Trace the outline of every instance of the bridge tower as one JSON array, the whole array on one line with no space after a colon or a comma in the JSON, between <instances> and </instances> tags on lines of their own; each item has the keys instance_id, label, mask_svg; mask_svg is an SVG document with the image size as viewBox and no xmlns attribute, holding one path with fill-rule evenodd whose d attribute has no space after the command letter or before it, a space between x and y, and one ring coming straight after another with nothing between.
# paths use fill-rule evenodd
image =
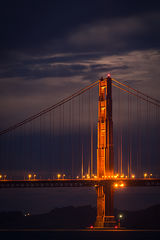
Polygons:
<instances>
[{"instance_id":1,"label":"bridge tower","mask_svg":"<svg viewBox=\"0 0 160 240\"><path fill-rule=\"evenodd\" d=\"M106 79L101 78L99 81L99 91L98 114L98 133L97 156L97 178L105 178L109 176L113 176L114 172L114 168L113 145L113 132L112 109L112 81L109 73ZM97 190L97 217L95 227L111 227L115 225L115 221L113 211L113 186L109 183L107 183L102 186L98 186L96 190Z\"/></svg>"},{"instance_id":2,"label":"bridge tower","mask_svg":"<svg viewBox=\"0 0 160 240\"><path fill-rule=\"evenodd\" d=\"M112 110L112 81L110 77L110 75L108 75L108 77L104 79L102 77L99 81L99 93L98 114L98 131L97 162L97 177L100 178L107 176L112 176L113 174L113 131Z\"/></svg>"}]
</instances>

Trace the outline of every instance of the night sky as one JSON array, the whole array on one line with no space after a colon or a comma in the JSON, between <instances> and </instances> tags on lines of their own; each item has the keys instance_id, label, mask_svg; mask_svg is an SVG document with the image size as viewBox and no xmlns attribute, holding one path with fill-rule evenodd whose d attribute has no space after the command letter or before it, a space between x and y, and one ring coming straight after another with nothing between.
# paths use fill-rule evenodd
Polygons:
<instances>
[{"instance_id":1,"label":"night sky","mask_svg":"<svg viewBox=\"0 0 160 240\"><path fill-rule=\"evenodd\" d=\"M9 125L21 120L25 117L51 105L63 97L70 95L73 91L91 83L110 72L115 79L122 81L128 81L133 86L152 96L158 98L160 86L159 75L159 64L160 56L159 52L160 42L160 5L157 1L136 1L45 1L6 1L1 1L0 12L0 27L1 31L0 46L0 86L1 129Z\"/></svg>"},{"instance_id":2,"label":"night sky","mask_svg":"<svg viewBox=\"0 0 160 240\"><path fill-rule=\"evenodd\" d=\"M110 72L112 77L120 81L127 81L130 86L137 88L142 91L151 96L159 99L160 83L160 70L159 66L160 60L160 5L159 1L109 1L105 0L95 1L79 1L35 0L11 1L6 0L0 2L0 29L1 33L0 42L0 126L1 130L53 104L59 100L70 95L74 91L90 84ZM0 201L2 206L0 210L7 209L13 210L18 208L18 202L25 202L23 198L14 194L13 200L11 205L10 199L13 193L3 190L3 196ZM51 203L49 200L48 205L52 209L62 197L63 190L53 191L49 190L48 198L54 198L55 193L58 200ZM30 193L29 207L34 210L36 200L43 191L38 195L36 191L26 190ZM76 190L77 198L83 198L86 193L89 196L95 195L95 192ZM67 202L60 202L60 206L73 204L66 190L65 191ZM148 200L147 204L157 203L158 194L154 190L152 201ZM122 201L120 207L127 208L127 199ZM49 210L41 206L34 212ZM129 207L134 209L138 207L138 200L134 207ZM26 206L21 206L20 209L24 210ZM86 201L82 200L78 202L82 204ZM95 204L95 200L91 200L91 204ZM141 207L146 204L142 200ZM123 195L131 194L131 191Z\"/></svg>"}]
</instances>

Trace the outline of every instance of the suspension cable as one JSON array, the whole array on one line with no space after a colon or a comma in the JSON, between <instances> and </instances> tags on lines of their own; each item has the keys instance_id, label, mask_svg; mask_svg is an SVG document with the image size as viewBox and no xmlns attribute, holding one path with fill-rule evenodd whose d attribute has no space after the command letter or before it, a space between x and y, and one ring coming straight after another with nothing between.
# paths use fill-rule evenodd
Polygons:
<instances>
[{"instance_id":1,"label":"suspension cable","mask_svg":"<svg viewBox=\"0 0 160 240\"><path fill-rule=\"evenodd\" d=\"M140 94L148 98L149 98L154 101L158 103L160 103L160 100L154 98L149 96L150 95L145 94L140 91L129 86L124 84L125 83L122 83L112 78L112 82L113 81L127 88Z\"/></svg>"},{"instance_id":2,"label":"suspension cable","mask_svg":"<svg viewBox=\"0 0 160 240\"><path fill-rule=\"evenodd\" d=\"M62 105L74 98L80 95L90 89L98 85L99 81L99 80L87 86L76 92L70 96L63 99L57 103L43 110L36 114L31 116L20 122L11 126L6 129L2 130L0 133L0 135L4 134L25 124L32 121L33 120L45 114ZM144 96L153 100L153 101L148 100L148 102L157 106L160 107L160 104L158 104L160 102L159 100L153 98L148 96L149 95L144 94L139 91L124 84L112 78L113 81L134 91ZM147 101L144 97L140 96L137 94L123 88L117 85L112 82L112 85L124 91L142 99L142 100ZM157 103L152 102L154 101L159 102Z\"/></svg>"},{"instance_id":3,"label":"suspension cable","mask_svg":"<svg viewBox=\"0 0 160 240\"><path fill-rule=\"evenodd\" d=\"M145 99L144 97L140 96L137 94L123 88L113 83L112 84L112 85L124 91L137 97L147 102L147 101L152 104L158 107L160 107L160 104L155 103L150 100Z\"/></svg>"},{"instance_id":4,"label":"suspension cable","mask_svg":"<svg viewBox=\"0 0 160 240\"><path fill-rule=\"evenodd\" d=\"M63 99L57 103L53 105L52 106L47 108L36 114L31 116L20 122L6 129L1 131L0 134L1 135L6 133L23 125L43 115L64 104L71 100L72 99L80 95L85 92L91 88L95 87L96 86L97 86L99 81L97 81L80 90L76 92L70 96L64 99Z\"/></svg>"}]
</instances>

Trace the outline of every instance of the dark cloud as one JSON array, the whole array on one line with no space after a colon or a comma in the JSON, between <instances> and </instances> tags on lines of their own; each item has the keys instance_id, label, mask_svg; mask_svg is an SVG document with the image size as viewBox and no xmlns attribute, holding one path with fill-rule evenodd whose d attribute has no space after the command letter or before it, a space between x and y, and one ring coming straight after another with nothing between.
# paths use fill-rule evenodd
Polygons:
<instances>
[{"instance_id":1,"label":"dark cloud","mask_svg":"<svg viewBox=\"0 0 160 240\"><path fill-rule=\"evenodd\" d=\"M26 64L17 66L15 65L10 67L9 72L8 69L2 73L1 74L1 78L18 77L25 78L23 79L32 81L30 80L38 79L46 77L71 77L77 75L81 75L86 68L84 65L81 65L77 64L68 66L64 64L56 64L52 66L51 66L47 64Z\"/></svg>"},{"instance_id":2,"label":"dark cloud","mask_svg":"<svg viewBox=\"0 0 160 240\"><path fill-rule=\"evenodd\" d=\"M159 5L158 3L153 4L145 3L145 5L136 1L132 2L122 1L101 1L101 4L97 1L85 1L85 4L81 1L44 1L27 1L8 1L1 4L0 26L1 30L0 47L1 51L0 64L0 78L19 77L29 80L38 79L48 77L62 77L83 76L85 79L89 77L93 78L93 70L97 78L106 71L112 71L124 67L120 66L112 66L105 63L98 64L92 62L104 56L121 55L136 50L159 49L160 37L158 29L160 28Z\"/></svg>"},{"instance_id":3,"label":"dark cloud","mask_svg":"<svg viewBox=\"0 0 160 240\"><path fill-rule=\"evenodd\" d=\"M5 66L1 72L0 77L1 78L10 78L15 77L20 78L27 80L31 80L44 78L51 77L65 77L82 76L86 77L93 73L98 74L107 71L111 71L117 69L128 69L127 65L121 66L112 66L112 68L110 64L95 64L91 62L96 60L99 57L103 57L99 53L95 59L92 55L88 56L82 55L84 56L74 56L58 57L31 59L31 61L20 61L14 64L10 64L8 70L8 66Z\"/></svg>"},{"instance_id":4,"label":"dark cloud","mask_svg":"<svg viewBox=\"0 0 160 240\"><path fill-rule=\"evenodd\" d=\"M159 40L152 35L156 32L157 33L158 29L152 16L159 10L159 2L150 3L148 0L145 4L139 1L91 1L45 1L39 0L41 1L6 1L1 3L0 25L1 31L0 47L4 54L5 55L9 54L10 50L21 51L27 53L27 52L39 54L49 51L56 52L61 50L64 51L69 49L74 50L73 46L67 46L66 39L70 34L75 32L80 28L87 24L92 27L94 25L98 22L103 21L108 22L109 24L117 20L126 19L126 24L124 21L124 28L127 23L129 17L143 16L148 15L148 20L143 19L145 27L151 31L147 39L147 34L141 38L143 43L149 42L154 45L159 44ZM88 47L89 51L94 49ZM81 50L80 48L76 48L75 50ZM143 42L144 38L148 41ZM98 35L97 37L101 38L102 36ZM132 36L130 40L133 40ZM91 41L94 39L88 39ZM130 29L132 32L132 27Z\"/></svg>"},{"instance_id":5,"label":"dark cloud","mask_svg":"<svg viewBox=\"0 0 160 240\"><path fill-rule=\"evenodd\" d=\"M0 63L1 107L5 113L9 109L7 116L12 112L17 103L27 105L28 99L33 100L38 99L34 107L29 109L34 112L42 106L49 105L51 95L59 97L67 94L66 89L68 89L68 95L75 89L82 87L94 81L109 72L116 78L122 81L130 80L131 85L136 83L141 89L158 97L159 81L159 50L160 36L159 32L160 24L160 9L158 1L152 3L148 1L144 3L139 1L58 1L28 1L5 1L1 2L0 11L0 28L1 32L0 45ZM154 80L154 86L150 79L150 71ZM148 81L144 88L142 84L143 81Z\"/></svg>"}]
</instances>

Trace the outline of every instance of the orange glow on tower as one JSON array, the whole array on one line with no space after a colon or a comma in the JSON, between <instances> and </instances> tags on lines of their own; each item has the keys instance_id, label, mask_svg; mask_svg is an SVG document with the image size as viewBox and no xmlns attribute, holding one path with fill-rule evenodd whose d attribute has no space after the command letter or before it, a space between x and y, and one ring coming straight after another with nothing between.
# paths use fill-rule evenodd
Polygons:
<instances>
[{"instance_id":1,"label":"orange glow on tower","mask_svg":"<svg viewBox=\"0 0 160 240\"><path fill-rule=\"evenodd\" d=\"M113 133L112 110L112 80L109 74L105 79L101 78L99 81L99 91L98 114L98 134L97 157L97 177L103 179L105 175L107 178L113 178L114 174L113 163ZM115 226L115 221L113 207L113 187L110 183L106 183L103 185L97 187L97 217L95 227L111 227ZM118 184L114 186L118 188Z\"/></svg>"},{"instance_id":2,"label":"orange glow on tower","mask_svg":"<svg viewBox=\"0 0 160 240\"><path fill-rule=\"evenodd\" d=\"M102 178L102 176L111 176L114 174L113 171L113 131L112 110L112 81L110 77L110 75L108 75L108 77L104 79L102 77L99 81L99 93L98 114L98 136L97 157L97 176L98 178Z\"/></svg>"}]
</instances>

